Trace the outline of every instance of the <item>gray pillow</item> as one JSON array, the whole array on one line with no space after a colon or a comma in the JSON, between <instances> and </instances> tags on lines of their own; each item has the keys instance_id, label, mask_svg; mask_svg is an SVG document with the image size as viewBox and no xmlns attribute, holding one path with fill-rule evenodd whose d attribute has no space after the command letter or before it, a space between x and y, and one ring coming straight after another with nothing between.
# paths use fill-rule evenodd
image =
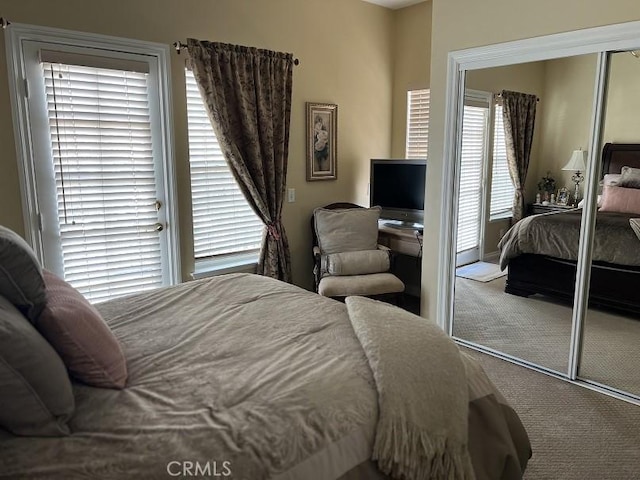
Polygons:
<instances>
[{"instance_id":1,"label":"gray pillow","mask_svg":"<svg viewBox=\"0 0 640 480\"><path fill-rule=\"evenodd\" d=\"M73 392L66 368L54 350L21 313L6 299L0 296L0 426L16 435L31 436L62 436L69 433L67 422L75 409Z\"/></svg>"},{"instance_id":2,"label":"gray pillow","mask_svg":"<svg viewBox=\"0 0 640 480\"><path fill-rule=\"evenodd\" d=\"M320 250L324 254L368 250L373 250L377 249L378 229L378 221L380 217L381 208L376 206L371 208L331 209L318 208L314 210L314 222Z\"/></svg>"},{"instance_id":3,"label":"gray pillow","mask_svg":"<svg viewBox=\"0 0 640 480\"><path fill-rule=\"evenodd\" d=\"M29 245L18 234L7 228L0 225L0 294L20 309L30 320L34 321L43 309L45 302L45 289L41 266Z\"/></svg>"},{"instance_id":4,"label":"gray pillow","mask_svg":"<svg viewBox=\"0 0 640 480\"><path fill-rule=\"evenodd\" d=\"M621 187L632 188L640 189L640 169L627 166L623 166L621 170L620 178L618 182L617 186Z\"/></svg>"}]
</instances>

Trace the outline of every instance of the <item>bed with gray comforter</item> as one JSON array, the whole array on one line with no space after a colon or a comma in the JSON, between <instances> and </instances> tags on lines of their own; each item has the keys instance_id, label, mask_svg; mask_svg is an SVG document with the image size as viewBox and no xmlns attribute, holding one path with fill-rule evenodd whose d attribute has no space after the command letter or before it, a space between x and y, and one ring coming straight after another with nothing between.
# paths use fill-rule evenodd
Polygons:
<instances>
[{"instance_id":1,"label":"bed with gray comforter","mask_svg":"<svg viewBox=\"0 0 640 480\"><path fill-rule=\"evenodd\" d=\"M412 358L393 354L404 350L407 330L394 328L396 310L367 303L364 312L355 301L347 305L268 278L242 273L197 281L100 304L98 308L121 343L127 359L129 376L126 388L116 391L74 384L76 408L67 437L50 438L16 437L0 430L0 479L138 479L216 477L253 480L268 479L340 479L415 478L432 468L428 478L520 479L531 454L529 441L520 421L477 364L446 338L440 338L433 323L426 320L426 343ZM454 474L438 470L451 464L447 452L455 450L459 467ZM413 317L414 346L421 347L421 325ZM443 412L423 422L416 414L431 411ZM366 319L377 316L377 329L370 331ZM402 384L404 378L415 383L411 389ZM423 454L421 444L430 451L431 458ZM383 427L382 419L393 420Z\"/></svg>"}]
</instances>

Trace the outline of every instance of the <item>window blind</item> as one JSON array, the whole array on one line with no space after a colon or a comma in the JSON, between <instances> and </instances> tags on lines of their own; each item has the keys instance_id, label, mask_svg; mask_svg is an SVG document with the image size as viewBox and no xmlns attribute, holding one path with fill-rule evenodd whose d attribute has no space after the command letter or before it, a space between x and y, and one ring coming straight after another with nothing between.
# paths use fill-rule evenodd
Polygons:
<instances>
[{"instance_id":1,"label":"window blind","mask_svg":"<svg viewBox=\"0 0 640 480\"><path fill-rule=\"evenodd\" d=\"M53 160L62 258L65 279L93 302L150 289L163 285L163 276L159 235L154 226L158 220L156 208L156 188L149 108L147 73L45 62L42 63Z\"/></svg>"},{"instance_id":2,"label":"window blind","mask_svg":"<svg viewBox=\"0 0 640 480\"><path fill-rule=\"evenodd\" d=\"M494 112L494 130L493 151L492 174L490 202L490 220L511 217L515 190L508 169L503 118L503 110L501 105L495 105Z\"/></svg>"},{"instance_id":3,"label":"window blind","mask_svg":"<svg viewBox=\"0 0 640 480\"><path fill-rule=\"evenodd\" d=\"M263 224L252 210L237 184L223 155L208 117L193 74L189 69L185 69L188 123L189 156L191 177L194 248L195 259L199 260L260 250Z\"/></svg>"},{"instance_id":4,"label":"window blind","mask_svg":"<svg viewBox=\"0 0 640 480\"><path fill-rule=\"evenodd\" d=\"M407 101L407 124L406 147L406 154L407 158L412 159L427 158L428 150L429 117L430 97L430 89L408 90Z\"/></svg>"},{"instance_id":5,"label":"window blind","mask_svg":"<svg viewBox=\"0 0 640 480\"><path fill-rule=\"evenodd\" d=\"M460 180L460 189L458 213L457 254L479 246L480 221L481 211L483 161L485 153L485 135L487 123L488 108L464 105Z\"/></svg>"}]
</instances>

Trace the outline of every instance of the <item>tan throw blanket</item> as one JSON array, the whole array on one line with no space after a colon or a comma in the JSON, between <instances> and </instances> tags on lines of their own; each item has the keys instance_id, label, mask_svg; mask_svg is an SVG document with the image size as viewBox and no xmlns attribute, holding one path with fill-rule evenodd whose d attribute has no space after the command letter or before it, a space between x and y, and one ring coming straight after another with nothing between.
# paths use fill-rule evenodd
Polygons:
<instances>
[{"instance_id":1,"label":"tan throw blanket","mask_svg":"<svg viewBox=\"0 0 640 480\"><path fill-rule=\"evenodd\" d=\"M384 303L361 297L347 297L346 302L351 323L364 350L374 375L378 393L379 415L372 457L383 472L395 478L410 479L444 479L451 480L475 478L468 449L468 417L469 395L465 370L458 348L435 323Z\"/></svg>"}]
</instances>

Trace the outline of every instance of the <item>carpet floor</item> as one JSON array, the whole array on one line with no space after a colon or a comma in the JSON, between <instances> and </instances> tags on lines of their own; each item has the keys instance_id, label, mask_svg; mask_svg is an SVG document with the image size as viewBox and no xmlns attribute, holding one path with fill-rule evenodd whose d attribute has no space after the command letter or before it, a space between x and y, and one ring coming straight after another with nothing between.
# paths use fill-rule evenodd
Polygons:
<instances>
[{"instance_id":1,"label":"carpet floor","mask_svg":"<svg viewBox=\"0 0 640 480\"><path fill-rule=\"evenodd\" d=\"M571 306L537 295L526 299L503 292L506 278L502 277L487 283L483 283L456 277L454 313L454 336L476 343L565 374L568 370L572 311ZM640 396L640 356L637 349L640 344L640 320L621 316L617 314L589 308L585 322L583 350L578 376Z\"/></svg>"},{"instance_id":2,"label":"carpet floor","mask_svg":"<svg viewBox=\"0 0 640 480\"><path fill-rule=\"evenodd\" d=\"M481 364L489 376L519 415L529 435L532 446L533 454L525 474L525 480L630 480L640 478L640 407L534 371L485 354L467 349Z\"/></svg>"}]
</instances>

